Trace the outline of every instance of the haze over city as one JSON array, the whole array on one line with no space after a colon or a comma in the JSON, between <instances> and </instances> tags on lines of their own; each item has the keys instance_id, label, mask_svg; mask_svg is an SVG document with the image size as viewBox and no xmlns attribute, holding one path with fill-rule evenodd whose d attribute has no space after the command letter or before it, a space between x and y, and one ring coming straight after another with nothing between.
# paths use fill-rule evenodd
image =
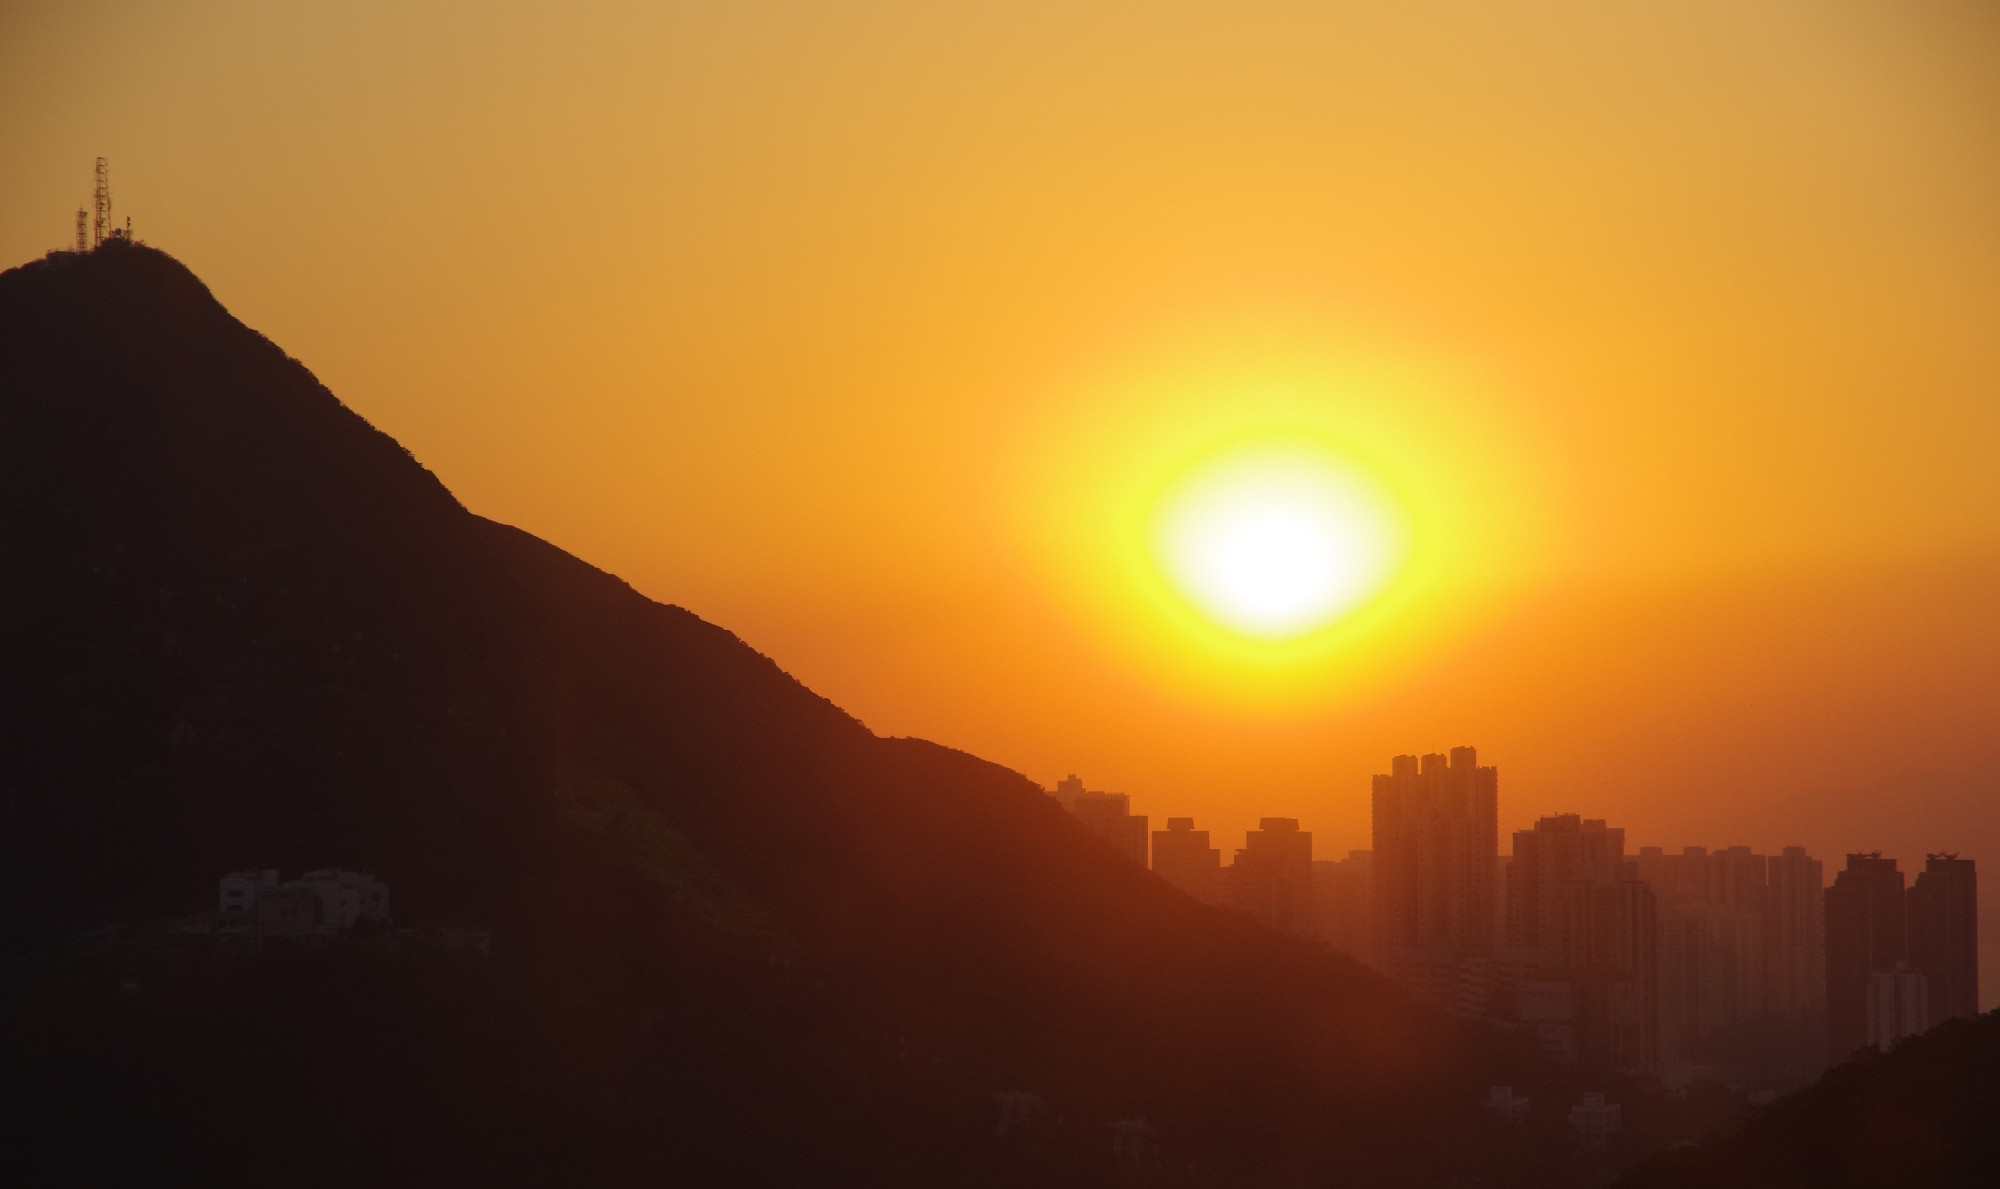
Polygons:
<instances>
[{"instance_id":1,"label":"haze over city","mask_svg":"<svg viewBox=\"0 0 2000 1189\"><path fill-rule=\"evenodd\" d=\"M1750 848L1791 916L1821 912L1797 847L1835 876L1853 855L1880 852L1914 879L1931 855L2000 858L2000 335L2000 11L1970 3L1582 3L919 3L270 5L15 4L0 12L0 267L78 248L101 160L117 195L109 225L163 252L478 515L517 528L735 636L878 737L924 739L1019 773L1072 810L1085 791L1122 793L1152 831L1189 817L1228 861L1295 827L1324 862L1383 842L1378 779L1462 747L1498 771L1494 837L1610 827L1655 884L1682 847ZM526 644L521 720L494 713L491 742L546 726L556 784L604 772L621 792L561 793L609 821L680 786L610 745L574 722L627 720L544 676ZM397 846L355 826L352 850L186 844L177 854L251 903L285 863L335 879ZM726 841L659 812L750 891L702 912L786 903ZM435 938L511 926L413 876ZM776 693L768 722L745 709L741 739L835 730ZM1978 1008L2000 1004L2000 915L1987 892ZM189 300L149 273L100 283L179 317ZM200 738L201 683L146 738ZM1485 872L1487 941L1508 937L1507 875ZM467 643L436 670L476 688L480 651ZM500 589L466 577L436 607ZM1389 941L1344 948L1387 971ZM250 351L205 322L219 359ZM71 309L53 288L20 309ZM862 778L828 760L829 788ZM128 773L77 787L141 787Z\"/></svg>"}]
</instances>

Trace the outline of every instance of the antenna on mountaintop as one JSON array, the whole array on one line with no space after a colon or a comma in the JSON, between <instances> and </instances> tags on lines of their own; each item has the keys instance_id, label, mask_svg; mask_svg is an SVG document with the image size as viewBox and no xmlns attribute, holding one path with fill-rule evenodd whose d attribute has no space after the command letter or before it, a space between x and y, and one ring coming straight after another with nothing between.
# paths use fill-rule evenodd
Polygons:
<instances>
[{"instance_id":1,"label":"antenna on mountaintop","mask_svg":"<svg viewBox=\"0 0 2000 1189\"><path fill-rule=\"evenodd\" d=\"M108 177L108 163L106 157L96 157L94 198L95 214L91 247L95 250L110 234L115 234L110 227L110 217L112 206Z\"/></svg>"},{"instance_id":2,"label":"antenna on mountaintop","mask_svg":"<svg viewBox=\"0 0 2000 1189\"><path fill-rule=\"evenodd\" d=\"M81 205L76 212L75 235L75 252L82 253L89 250L88 229L88 211Z\"/></svg>"}]
</instances>

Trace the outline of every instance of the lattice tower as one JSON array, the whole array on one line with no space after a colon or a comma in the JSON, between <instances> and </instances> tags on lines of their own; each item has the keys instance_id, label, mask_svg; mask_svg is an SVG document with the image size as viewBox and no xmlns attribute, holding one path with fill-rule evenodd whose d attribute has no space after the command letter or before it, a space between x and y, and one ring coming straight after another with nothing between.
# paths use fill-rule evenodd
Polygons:
<instances>
[{"instance_id":1,"label":"lattice tower","mask_svg":"<svg viewBox=\"0 0 2000 1189\"><path fill-rule=\"evenodd\" d=\"M95 212L91 245L93 249L101 244L111 233L110 219L112 203L108 179L108 165L106 157L96 157L94 202Z\"/></svg>"}]
</instances>

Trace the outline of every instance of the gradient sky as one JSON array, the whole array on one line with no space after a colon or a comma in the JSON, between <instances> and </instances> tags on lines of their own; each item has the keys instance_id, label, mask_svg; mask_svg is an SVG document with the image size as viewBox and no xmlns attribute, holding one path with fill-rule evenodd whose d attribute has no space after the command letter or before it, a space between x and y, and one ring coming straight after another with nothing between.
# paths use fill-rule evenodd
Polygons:
<instances>
[{"instance_id":1,"label":"gradient sky","mask_svg":"<svg viewBox=\"0 0 2000 1189\"><path fill-rule=\"evenodd\" d=\"M1394 754L1472 743L1501 768L1504 826L1563 810L1611 818L1638 844L1807 844L1834 866L1845 849L1959 849L2000 865L2000 13L1980 0L1175 2L151 3L10 2L0 9L0 254L11 265L64 243L96 154L111 158L117 211L439 474L472 509L533 532L732 629L883 733L928 735L1052 782L1072 770L1156 816L1191 813L1232 846L1259 814L1301 816L1326 855L1366 844L1367 778ZM1227 439L1254 433L1316 434L1379 470L1419 525L1416 561L1388 597L1311 649L1246 657L1164 611L1130 564L1132 509L1176 466Z\"/></svg>"}]
</instances>

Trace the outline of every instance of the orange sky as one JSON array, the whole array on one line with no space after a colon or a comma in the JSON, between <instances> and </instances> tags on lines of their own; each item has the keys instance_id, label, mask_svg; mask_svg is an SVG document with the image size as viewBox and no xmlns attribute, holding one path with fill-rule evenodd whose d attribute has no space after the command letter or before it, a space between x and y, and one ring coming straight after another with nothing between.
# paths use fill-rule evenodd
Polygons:
<instances>
[{"instance_id":1,"label":"orange sky","mask_svg":"<svg viewBox=\"0 0 2000 1189\"><path fill-rule=\"evenodd\" d=\"M1365 2L607 3L20 3L0 7L0 249L9 265L63 243L95 154L110 156L118 209L485 514L517 524L732 629L884 733L929 735L1052 781L1069 771L1235 838L1262 813L1301 816L1327 853L1365 844L1367 777L1395 753L1474 743L1501 769L1505 825L1568 809L1611 818L1640 843L1890 849L1955 848L2000 861L2000 297L2000 11L1980 1ZM1259 431L1329 435L1381 470L1421 524L1416 564L1385 599L1321 647L1247 660L1161 611L1122 562L1132 501L1191 451Z\"/></svg>"}]
</instances>

